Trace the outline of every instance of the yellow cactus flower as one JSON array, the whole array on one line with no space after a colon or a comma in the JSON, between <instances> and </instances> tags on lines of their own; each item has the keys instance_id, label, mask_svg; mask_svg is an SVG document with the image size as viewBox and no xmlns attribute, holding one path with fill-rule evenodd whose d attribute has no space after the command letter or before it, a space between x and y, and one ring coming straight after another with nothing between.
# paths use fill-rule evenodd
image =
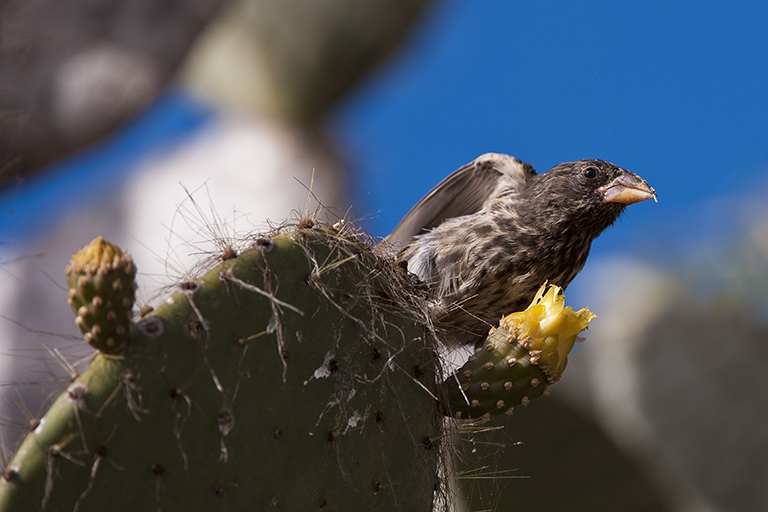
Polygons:
<instances>
[{"instance_id":1,"label":"yellow cactus flower","mask_svg":"<svg viewBox=\"0 0 768 512\"><path fill-rule=\"evenodd\" d=\"M546 375L549 383L554 383L559 379L567 364L567 357L573 347L579 333L587 328L590 321L596 317L587 307L575 312L571 307L565 307L565 300L560 287L552 285L544 292L546 284L540 289L532 303L525 311L511 314L502 318L500 326L508 330L513 337L531 353L531 362L539 366Z\"/></svg>"}]
</instances>

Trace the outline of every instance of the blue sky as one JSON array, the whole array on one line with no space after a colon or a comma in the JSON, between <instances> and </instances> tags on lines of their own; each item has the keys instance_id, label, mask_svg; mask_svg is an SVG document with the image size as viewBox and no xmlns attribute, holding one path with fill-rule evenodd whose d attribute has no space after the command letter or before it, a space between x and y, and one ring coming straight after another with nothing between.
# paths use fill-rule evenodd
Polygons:
<instances>
[{"instance_id":1,"label":"blue sky","mask_svg":"<svg viewBox=\"0 0 768 512\"><path fill-rule=\"evenodd\" d=\"M370 231L385 235L410 206L446 174L485 151L507 152L530 162L541 172L560 162L584 158L603 158L637 172L659 191L659 204L645 203L631 207L623 218L596 243L594 252L626 249L662 253L679 239L728 235L738 203L727 198L768 187L768 2L589 2L544 1L534 2L449 0L439 7L402 56L341 107L335 121L353 155L358 170L355 188L358 197L367 197L363 212L381 212L367 224Z\"/></svg>"},{"instance_id":2,"label":"blue sky","mask_svg":"<svg viewBox=\"0 0 768 512\"><path fill-rule=\"evenodd\" d=\"M592 254L625 251L662 257L694 238L704 240L732 235L742 195L768 191L768 2L677 2L647 1L641 3L485 0L448 0L439 5L399 54L334 111L329 124L352 163L357 216L370 216L364 226L375 235L385 235L422 195L457 167L488 151L509 153L534 164L540 173L560 162L584 158L604 158L640 174L659 192L659 202L632 206L624 217L596 242ZM169 93L151 111L98 149L71 159L54 170L47 197L56 198L72 170L111 166L116 180L131 165L124 155L140 158L141 152L192 133L211 117L204 109ZM39 201L25 203L23 193L14 196L16 210L39 210L46 177L28 188ZM56 212L53 200L44 202Z\"/></svg>"}]
</instances>

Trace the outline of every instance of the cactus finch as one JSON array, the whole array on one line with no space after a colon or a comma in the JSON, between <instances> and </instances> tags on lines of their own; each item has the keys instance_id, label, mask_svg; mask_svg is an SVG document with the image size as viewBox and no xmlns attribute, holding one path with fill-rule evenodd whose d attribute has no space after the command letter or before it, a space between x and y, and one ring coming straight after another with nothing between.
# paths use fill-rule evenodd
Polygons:
<instances>
[{"instance_id":1,"label":"cactus finch","mask_svg":"<svg viewBox=\"0 0 768 512\"><path fill-rule=\"evenodd\" d=\"M521 310L528 306L539 288L546 282L565 288L584 266L593 240L617 219L627 205L657 197L655 191L642 179L633 173L605 161L588 159L557 165L544 174L536 174L532 166L508 155L488 153L451 174L423 198L406 216L382 244L383 250L397 252L397 260L427 285L433 305L433 316L436 327L442 330L446 343L475 344L482 341L501 315Z\"/></svg>"}]
</instances>

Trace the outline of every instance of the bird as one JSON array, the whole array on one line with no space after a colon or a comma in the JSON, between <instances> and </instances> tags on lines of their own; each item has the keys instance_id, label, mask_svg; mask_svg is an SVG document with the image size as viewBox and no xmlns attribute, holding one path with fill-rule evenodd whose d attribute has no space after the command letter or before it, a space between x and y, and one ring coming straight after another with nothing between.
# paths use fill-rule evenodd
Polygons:
<instances>
[{"instance_id":1,"label":"bird","mask_svg":"<svg viewBox=\"0 0 768 512\"><path fill-rule=\"evenodd\" d=\"M544 283L557 285L564 290L585 265L593 240L616 221L628 205L658 197L655 190L636 174L603 160L587 159L558 164L543 174L537 174L532 165L507 154L487 153L450 174L413 207L391 233L378 245L426 287L431 319L446 346L480 345L502 315L526 309Z\"/></svg>"}]
</instances>

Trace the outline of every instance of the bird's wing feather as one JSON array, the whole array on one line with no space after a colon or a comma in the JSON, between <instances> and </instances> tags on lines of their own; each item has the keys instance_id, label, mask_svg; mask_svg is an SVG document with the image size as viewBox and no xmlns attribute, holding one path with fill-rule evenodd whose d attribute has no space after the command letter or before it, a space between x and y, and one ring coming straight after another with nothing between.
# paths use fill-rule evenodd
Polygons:
<instances>
[{"instance_id":1,"label":"bird's wing feather","mask_svg":"<svg viewBox=\"0 0 768 512\"><path fill-rule=\"evenodd\" d=\"M535 174L532 166L508 155L492 153L487 153L455 171L441 182L414 206L387 238L384 241L397 249L404 247L415 236L438 225L447 219L471 214L481 210L487 200L507 191L518 189L531 176Z\"/></svg>"}]
</instances>

